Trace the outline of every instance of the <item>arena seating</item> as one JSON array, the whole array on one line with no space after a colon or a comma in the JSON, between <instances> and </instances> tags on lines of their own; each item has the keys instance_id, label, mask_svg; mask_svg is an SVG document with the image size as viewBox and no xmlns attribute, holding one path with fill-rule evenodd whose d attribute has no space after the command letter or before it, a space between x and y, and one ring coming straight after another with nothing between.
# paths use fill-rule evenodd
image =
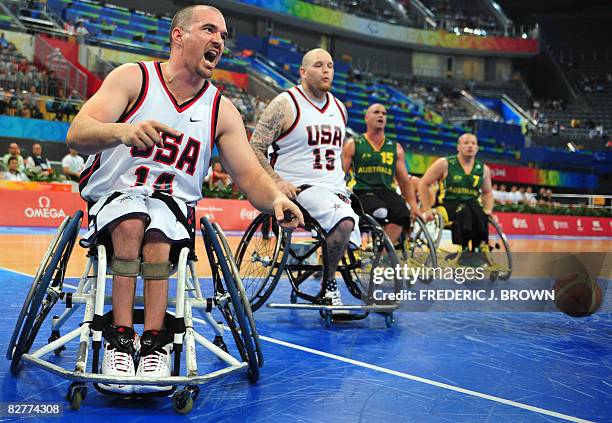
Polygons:
<instances>
[{"instance_id":1,"label":"arena seating","mask_svg":"<svg viewBox=\"0 0 612 423\"><path fill-rule=\"evenodd\" d=\"M434 13L439 27L450 32L461 33L468 33L472 35L481 35L483 36L501 32L499 27L494 18L487 9L483 6L483 2L476 0L423 0L422 2Z\"/></svg>"}]
</instances>

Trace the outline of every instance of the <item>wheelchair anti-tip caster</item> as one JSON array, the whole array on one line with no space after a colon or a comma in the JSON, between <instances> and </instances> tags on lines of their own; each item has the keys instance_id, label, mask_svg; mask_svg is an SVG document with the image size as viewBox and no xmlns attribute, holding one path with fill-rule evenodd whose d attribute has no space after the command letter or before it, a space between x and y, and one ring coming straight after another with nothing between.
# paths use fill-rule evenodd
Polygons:
<instances>
[{"instance_id":1,"label":"wheelchair anti-tip caster","mask_svg":"<svg viewBox=\"0 0 612 423\"><path fill-rule=\"evenodd\" d=\"M193 408L194 399L195 400L199 394L199 388L196 386L189 386L184 389L175 392L172 396L172 404L173 408L176 413L184 415L189 413Z\"/></svg>"},{"instance_id":2,"label":"wheelchair anti-tip caster","mask_svg":"<svg viewBox=\"0 0 612 423\"><path fill-rule=\"evenodd\" d=\"M81 382L73 382L69 387L66 396L66 400L70 402L70 406L72 410L79 411L82 401L86 398L87 394L87 388L85 384Z\"/></svg>"},{"instance_id":3,"label":"wheelchair anti-tip caster","mask_svg":"<svg viewBox=\"0 0 612 423\"><path fill-rule=\"evenodd\" d=\"M394 323L394 318L393 313L386 313L384 317L385 319L385 323L387 327L388 328L392 327L392 326Z\"/></svg>"},{"instance_id":4,"label":"wheelchair anti-tip caster","mask_svg":"<svg viewBox=\"0 0 612 423\"><path fill-rule=\"evenodd\" d=\"M499 277L499 273L496 271L492 271L490 274L490 278L489 278L491 282L495 282L498 278Z\"/></svg>"},{"instance_id":5,"label":"wheelchair anti-tip caster","mask_svg":"<svg viewBox=\"0 0 612 423\"><path fill-rule=\"evenodd\" d=\"M48 343L50 343L60 338L61 336L59 330L52 330L51 336L48 339ZM62 346L54 350L54 354L59 357L61 354L66 348L65 346ZM57 316L53 317L57 319Z\"/></svg>"}]
</instances>

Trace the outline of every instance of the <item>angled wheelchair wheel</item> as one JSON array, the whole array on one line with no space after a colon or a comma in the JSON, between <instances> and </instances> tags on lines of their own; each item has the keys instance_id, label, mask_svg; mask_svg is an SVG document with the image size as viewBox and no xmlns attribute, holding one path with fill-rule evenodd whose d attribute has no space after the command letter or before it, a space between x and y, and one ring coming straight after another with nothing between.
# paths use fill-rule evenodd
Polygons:
<instances>
[{"instance_id":1,"label":"angled wheelchair wheel","mask_svg":"<svg viewBox=\"0 0 612 423\"><path fill-rule=\"evenodd\" d=\"M231 264L233 257L229 248L224 249L221 242L224 237L218 226L216 228L205 218L201 218L201 230L204 244L211 267L215 294L215 301L218 308L224 317L233 337L242 360L248 363L249 369L247 375L252 384L259 379L259 367L263 364L263 360L257 333L248 299L244 291L240 289L241 284L240 277L235 264Z\"/></svg>"},{"instance_id":2,"label":"angled wheelchair wheel","mask_svg":"<svg viewBox=\"0 0 612 423\"><path fill-rule=\"evenodd\" d=\"M489 251L486 253L488 264L488 269L491 273L491 278L493 279L508 280L511 276L513 264L512 255L507 237L502 231L498 223L490 216L488 217L490 228L492 227L493 231L490 230L488 246Z\"/></svg>"},{"instance_id":3,"label":"angled wheelchair wheel","mask_svg":"<svg viewBox=\"0 0 612 423\"><path fill-rule=\"evenodd\" d=\"M436 249L440 246L443 234L445 224L444 218L440 213L436 212L434 221L430 222L424 222L430 236L433 241L434 245Z\"/></svg>"},{"instance_id":4,"label":"angled wheelchair wheel","mask_svg":"<svg viewBox=\"0 0 612 423\"><path fill-rule=\"evenodd\" d=\"M410 268L433 268L437 267L437 263L436 244L432 238L430 229L426 223L419 216L414 221L413 227L409 238L403 239L402 246L402 262ZM427 272L419 281L428 283L432 281L433 274Z\"/></svg>"},{"instance_id":5,"label":"angled wheelchair wheel","mask_svg":"<svg viewBox=\"0 0 612 423\"><path fill-rule=\"evenodd\" d=\"M263 213L257 216L250 224L242 238L236 252L236 264L252 310L256 311L265 303L274 290L280 278L287 259L285 251L290 242L290 234L285 234L270 215Z\"/></svg>"},{"instance_id":6,"label":"angled wheelchair wheel","mask_svg":"<svg viewBox=\"0 0 612 423\"><path fill-rule=\"evenodd\" d=\"M363 215L363 224L361 225L362 241L360 248L355 251L349 251L346 265L352 268L349 280L345 280L351 294L367 304L384 305L396 304L395 300L381 299L380 295L386 293L399 293L402 288L402 280L395 275L389 279L382 276L384 269L389 268L398 269L399 261L394 248L391 242L375 219L368 215ZM375 291L379 291L376 295L375 299Z\"/></svg>"},{"instance_id":7,"label":"angled wheelchair wheel","mask_svg":"<svg viewBox=\"0 0 612 423\"><path fill-rule=\"evenodd\" d=\"M40 267L37 272L20 314L7 351L7 356L11 361L11 371L15 376L21 371L23 354L28 353L45 319L59 298L63 288L63 282L68 262L79 232L83 215L82 211L77 211L73 216L66 219L62 224L46 253Z\"/></svg>"}]
</instances>

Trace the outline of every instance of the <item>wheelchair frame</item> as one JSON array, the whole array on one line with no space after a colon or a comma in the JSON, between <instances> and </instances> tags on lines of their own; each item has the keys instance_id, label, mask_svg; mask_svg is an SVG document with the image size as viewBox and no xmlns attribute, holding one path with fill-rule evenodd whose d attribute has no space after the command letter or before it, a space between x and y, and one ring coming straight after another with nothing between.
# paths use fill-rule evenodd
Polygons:
<instances>
[{"instance_id":1,"label":"wheelchair frame","mask_svg":"<svg viewBox=\"0 0 612 423\"><path fill-rule=\"evenodd\" d=\"M99 353L102 346L102 329L109 318L109 313L104 314L104 306L111 303L113 297L105 295L105 284L108 277L107 269L106 248L101 244L91 249L85 269L75 292L63 292L63 282L68 261L80 229L83 213L79 211L73 216L65 219L46 252L20 314L7 351L7 357L11 362L11 373L18 375L25 361L72 381L66 396L73 409L78 410L87 393L86 382L93 382L96 389L101 390L98 383L119 383L129 385L171 386L173 408L180 414L189 413L199 393L199 385L238 371L246 370L248 379L253 383L257 382L263 360L253 316L230 251L221 229L202 218L202 234L213 273L213 297L207 299L203 295L189 248L183 248L180 252L178 262L174 268L177 273L176 297L168 300L168 307L175 306L174 317L166 312L166 321L174 321L174 359L171 377L163 378L105 376L100 373ZM30 350L46 317L57 302L65 303L66 309L60 316L54 316L51 325L51 336L48 344L34 351ZM205 374L198 374L196 342L226 363L228 367ZM60 356L66 344L78 338L79 343L73 371L47 361L43 357L52 352ZM215 305L225 318L236 344L241 359L230 355L223 339L224 326L215 320L211 312ZM81 306L85 307L83 321L79 327L62 336L59 331L67 321ZM214 340L210 341L194 329L195 322L210 326L214 333ZM185 350L185 376L179 376L181 368L181 351ZM90 340L92 349L91 372L87 372ZM143 296L135 296L134 306L143 306ZM204 320L193 317L193 310L198 310ZM135 323L140 323L141 314L136 308ZM160 396L153 394L129 394L124 396ZM184 389L175 391L178 385L185 385Z\"/></svg>"},{"instance_id":2,"label":"wheelchair frame","mask_svg":"<svg viewBox=\"0 0 612 423\"><path fill-rule=\"evenodd\" d=\"M322 264L303 264L307 258L313 256L320 247L326 255L325 231L315 222L308 222L307 229L314 233L315 242L309 244L305 252L299 253L292 248L290 232L283 231L270 215L260 214L251 223L245 232L236 252L236 263L239 269L245 270L246 263L260 263L266 270L266 274L249 298L254 311L260 308L268 299L276 287L283 272L287 275L292 288L289 304L267 303L268 308L299 309L319 310L326 327L331 326L333 320L360 320L366 318L370 312L377 312L385 315L385 324L389 327L394 323L393 312L400 305L396 302L389 302L374 304L365 304L334 306L323 302L323 289L316 295L308 294L300 290L300 285L317 272L326 272L327 260L322 260ZM359 278L358 273L364 261L356 251L348 248L337 270L341 275L351 295L357 299L371 298L374 283L368 283L366 293L353 278ZM379 224L370 216L363 214L359 221L362 234L369 232L377 234L376 245L379 254L386 250L391 266L399 265L395 250ZM261 254L255 250L247 257L247 251L251 241L266 221L271 219L275 241L268 254ZM402 281L396 278L393 283L397 293L402 287ZM370 274L379 263L380 255L371 263L371 267ZM298 297L310 303L297 303ZM363 312L361 313L336 313L340 311L345 312ZM289 258L298 263L288 263ZM247 283L247 289L251 286Z\"/></svg>"},{"instance_id":3,"label":"wheelchair frame","mask_svg":"<svg viewBox=\"0 0 612 423\"><path fill-rule=\"evenodd\" d=\"M485 256L490 263L487 266L490 281L493 282L497 280L507 280L511 277L513 265L512 253L510 247L507 237L503 232L499 225L492 216L488 215L488 224L494 228L497 237L501 240L501 245L497 242L491 246L491 234L489 234L488 247L488 251L484 251ZM435 213L435 219L439 235L436 241L436 246L437 250L445 255L450 254L449 251L443 250L439 247L441 242L442 236L444 229L449 229L451 223L445 224L443 216L437 210ZM495 250L501 250L503 246L508 264L506 266L499 264L494 260ZM456 264L454 260L448 261L443 258L439 258L438 260L448 264Z\"/></svg>"}]
</instances>

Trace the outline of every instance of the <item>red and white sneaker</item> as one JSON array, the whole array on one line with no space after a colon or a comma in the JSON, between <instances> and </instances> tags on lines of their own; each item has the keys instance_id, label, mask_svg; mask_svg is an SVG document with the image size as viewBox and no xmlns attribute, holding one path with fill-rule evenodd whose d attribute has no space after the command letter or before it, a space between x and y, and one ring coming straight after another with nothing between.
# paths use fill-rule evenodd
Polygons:
<instances>
[{"instance_id":1,"label":"red and white sneaker","mask_svg":"<svg viewBox=\"0 0 612 423\"><path fill-rule=\"evenodd\" d=\"M151 331L144 332L141 338L141 351L140 358L136 372L136 377L143 377L160 379L164 379L171 376L171 370L172 336L166 331ZM161 393L172 390L172 386L139 385L141 386L135 386L134 393Z\"/></svg>"},{"instance_id":2,"label":"red and white sneaker","mask_svg":"<svg viewBox=\"0 0 612 423\"><path fill-rule=\"evenodd\" d=\"M109 376L135 376L135 368L133 355L139 348L139 338L132 328L121 326L109 326L102 331L105 339L105 346L102 364L102 374ZM102 389L121 394L129 394L133 393L134 385L112 384L99 383L99 385Z\"/></svg>"}]
</instances>

